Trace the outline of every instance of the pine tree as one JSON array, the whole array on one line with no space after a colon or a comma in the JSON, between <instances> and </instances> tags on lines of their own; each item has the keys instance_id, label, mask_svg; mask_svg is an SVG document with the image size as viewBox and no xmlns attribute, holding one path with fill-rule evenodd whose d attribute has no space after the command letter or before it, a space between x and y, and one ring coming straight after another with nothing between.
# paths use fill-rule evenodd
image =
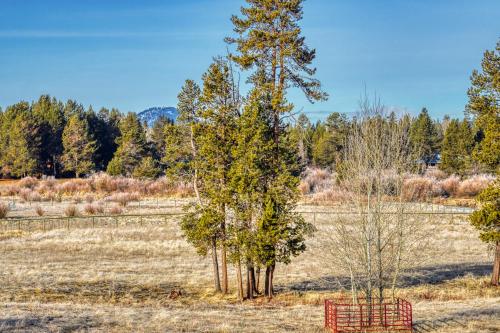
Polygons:
<instances>
[{"instance_id":1,"label":"pine tree","mask_svg":"<svg viewBox=\"0 0 500 333\"><path fill-rule=\"evenodd\" d=\"M154 179L158 177L160 175L161 171L156 160L152 157L151 156L147 156L141 160L141 163L134 169L133 173L133 177L143 179Z\"/></svg>"},{"instance_id":2,"label":"pine tree","mask_svg":"<svg viewBox=\"0 0 500 333\"><path fill-rule=\"evenodd\" d=\"M498 179L480 194L477 199L480 204L480 209L472 213L470 217L470 221L473 226L480 231L480 239L484 242L494 244L495 248L495 255L491 283L498 286L500 277L500 181Z\"/></svg>"},{"instance_id":3,"label":"pine tree","mask_svg":"<svg viewBox=\"0 0 500 333\"><path fill-rule=\"evenodd\" d=\"M247 0L248 6L241 9L242 17L233 16L232 20L237 38L226 38L227 43L236 44L237 54L230 55L232 59L245 70L254 70L249 79L255 89L260 90L262 94L261 105L269 116L273 137L273 155L271 171L273 173L265 193L274 196L270 198L276 211L279 221L290 212L290 208L295 206L296 196L291 194L295 190L298 179L298 174L288 171L285 161L289 153L284 151L283 128L287 127L283 124L282 114L290 111L294 107L286 99L286 92L289 87L299 88L311 102L324 100L328 97L321 89L320 82L313 77L316 70L310 66L315 57L315 50L311 50L306 44L298 23L302 18L302 1L296 0L275 1L271 0ZM266 269L266 278L265 293L272 298L272 289L273 274L276 263L283 259L279 256L269 255L274 259L265 261ZM275 238L276 242L266 249L271 253L275 253L282 241ZM268 224L266 219L262 225ZM293 226L293 219L289 223Z\"/></svg>"},{"instance_id":4,"label":"pine tree","mask_svg":"<svg viewBox=\"0 0 500 333\"><path fill-rule=\"evenodd\" d=\"M495 50L485 52L481 65L482 72L474 70L471 76L471 86L468 91L469 101L466 108L467 113L471 115L474 120L474 126L477 132L476 137L478 142L473 156L475 160L481 164L486 171L499 171L500 167L500 79L500 39L497 43Z\"/></svg>"},{"instance_id":5,"label":"pine tree","mask_svg":"<svg viewBox=\"0 0 500 333\"><path fill-rule=\"evenodd\" d=\"M95 142L91 137L88 128L87 120L81 118L78 114L75 114L70 117L64 129L62 140L64 148L64 152L61 160L65 170L74 172L77 178L81 175L90 173L94 168L93 155L96 149Z\"/></svg>"},{"instance_id":6,"label":"pine tree","mask_svg":"<svg viewBox=\"0 0 500 333\"><path fill-rule=\"evenodd\" d=\"M33 138L32 132L33 128L32 123L27 115L18 115L15 119L10 130L10 133L8 143L8 148L5 153L4 164L4 168L6 165L10 174L16 177L22 177L30 175L33 175L37 167L37 152L33 148L31 139Z\"/></svg>"},{"instance_id":7,"label":"pine tree","mask_svg":"<svg viewBox=\"0 0 500 333\"><path fill-rule=\"evenodd\" d=\"M0 147L2 151L2 173L16 177L20 177L34 174L38 170L40 151L41 138L40 133L40 126L37 120L33 115L30 105L26 102L20 102L7 108L3 116L2 126L0 134Z\"/></svg>"},{"instance_id":8,"label":"pine tree","mask_svg":"<svg viewBox=\"0 0 500 333\"><path fill-rule=\"evenodd\" d=\"M313 150L313 159L315 164L320 167L336 169L337 164L341 164L341 155L342 157L344 143L347 137L349 123L345 115L335 112L328 116L325 122L324 127L315 144Z\"/></svg>"},{"instance_id":9,"label":"pine tree","mask_svg":"<svg viewBox=\"0 0 500 333\"><path fill-rule=\"evenodd\" d=\"M462 175L466 174L471 169L471 155L474 145L474 140L470 123L465 119L461 122L457 119L452 119L449 123L446 130L441 150L441 162L439 166L440 169L448 173L456 173Z\"/></svg>"},{"instance_id":10,"label":"pine tree","mask_svg":"<svg viewBox=\"0 0 500 333\"><path fill-rule=\"evenodd\" d=\"M92 136L95 138L97 147L96 151L94 155L95 157L94 161L98 170L106 170L108 164L111 160L117 148L117 139L120 135L119 124L122 114L116 109L111 109L111 111L105 108L101 108L94 119L93 123L94 123L93 129L91 129Z\"/></svg>"},{"instance_id":11,"label":"pine tree","mask_svg":"<svg viewBox=\"0 0 500 333\"><path fill-rule=\"evenodd\" d=\"M161 160L165 157L165 128L167 124L171 124L174 122L167 117L161 116L156 120L151 129L149 135L149 139L151 146L152 154L156 160Z\"/></svg>"},{"instance_id":12,"label":"pine tree","mask_svg":"<svg viewBox=\"0 0 500 333\"><path fill-rule=\"evenodd\" d=\"M312 139L313 129L311 124L307 116L303 113L301 113L298 118L295 126L291 130L291 136L297 147L301 163L305 166L309 164L312 157Z\"/></svg>"},{"instance_id":13,"label":"pine tree","mask_svg":"<svg viewBox=\"0 0 500 333\"><path fill-rule=\"evenodd\" d=\"M63 152L62 135L66 122L63 109L64 109L63 103L47 95L43 95L32 105L33 115L39 119L40 124L41 146L39 166L41 170L44 174L52 174L53 176L57 176L60 159Z\"/></svg>"},{"instance_id":14,"label":"pine tree","mask_svg":"<svg viewBox=\"0 0 500 333\"><path fill-rule=\"evenodd\" d=\"M197 84L192 80L187 79L178 96L178 103L177 108L178 112L177 123L171 126L166 125L166 152L163 161L170 165L170 168L175 174L177 170L183 170L182 174L191 181L199 204L201 204L201 200L198 186L198 169L197 162L198 148L195 141L198 120L200 109L200 100L201 90Z\"/></svg>"},{"instance_id":15,"label":"pine tree","mask_svg":"<svg viewBox=\"0 0 500 333\"><path fill-rule=\"evenodd\" d=\"M435 125L430 117L426 108L423 108L419 115L414 121L411 128L410 137L411 141L420 161L428 165L429 163L438 152L439 140Z\"/></svg>"},{"instance_id":16,"label":"pine tree","mask_svg":"<svg viewBox=\"0 0 500 333\"><path fill-rule=\"evenodd\" d=\"M226 244L227 230L226 224L228 209L231 198L228 173L232 163L231 150L234 140L236 119L238 115L238 109L239 97L232 79L232 73L229 63L221 57L215 59L203 76L203 90L199 98L199 106L193 104L197 95L195 86L189 80L180 95L179 102L179 108L183 112L180 120L189 123L189 140L194 148L192 156L192 164L195 168L197 189L200 200L197 209L205 212L197 217L202 220L207 217L206 211L216 211L209 215L219 219L211 223L220 227L214 229L215 234L211 238L221 245L222 273L222 292L228 293L227 260L227 248ZM192 117L195 112L196 120ZM211 253L216 253L214 248ZM219 269L214 267L214 272ZM206 223L200 220L199 223ZM194 221L188 225L193 225Z\"/></svg>"},{"instance_id":17,"label":"pine tree","mask_svg":"<svg viewBox=\"0 0 500 333\"><path fill-rule=\"evenodd\" d=\"M271 179L273 175L274 139L271 116L264 108L260 101L261 96L258 90L254 89L250 94L244 107L242 115L238 120L238 134L232 152L234 161L230 170L231 186L235 195L232 203L232 207L235 213L235 220L231 227L230 238L228 242L231 249L231 259L237 266L238 282L241 299L243 295L241 271L241 261L247 266L246 298L253 298L254 291L258 291L260 267L265 267L268 272L273 263L266 267L266 263L262 261L263 247L257 242L258 222L261 218L267 191ZM255 267L257 271L257 279L255 279ZM265 286L270 285L268 279ZM261 240L264 235L261 230Z\"/></svg>"},{"instance_id":18,"label":"pine tree","mask_svg":"<svg viewBox=\"0 0 500 333\"><path fill-rule=\"evenodd\" d=\"M142 159L146 154L146 138L144 130L136 114L134 113L128 113L125 117L121 119L119 124L120 134L116 141L118 146L113 158L108 166L108 171L115 174L118 170L122 175L131 176L134 170L140 163Z\"/></svg>"}]
</instances>

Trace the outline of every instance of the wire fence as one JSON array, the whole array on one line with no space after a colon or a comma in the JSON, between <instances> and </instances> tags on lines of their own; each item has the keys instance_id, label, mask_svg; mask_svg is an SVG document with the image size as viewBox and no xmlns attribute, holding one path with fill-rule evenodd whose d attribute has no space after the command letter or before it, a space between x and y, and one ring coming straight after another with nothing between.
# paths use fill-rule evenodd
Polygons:
<instances>
[{"instance_id":1,"label":"wire fence","mask_svg":"<svg viewBox=\"0 0 500 333\"><path fill-rule=\"evenodd\" d=\"M12 231L21 231L25 232L42 231L46 231L57 229L91 228L108 227L112 227L116 228L130 226L161 225L165 223L169 223L173 218L185 215L185 212L173 212L165 213L132 214L108 215L85 215L66 217L67 216L56 217L52 216L40 217L11 217L0 219L0 230L5 232ZM468 216L473 210L460 207L444 207L442 206L438 209L420 210L416 207L400 212L401 214L411 216L433 216L452 219L456 217L461 217ZM341 209L324 209L320 210L314 209L309 211L303 210L296 212L306 217L311 218L314 223L319 217L335 218L340 216L369 214L367 212L359 211L345 207ZM382 214L395 214L395 210L390 210L379 213Z\"/></svg>"}]
</instances>

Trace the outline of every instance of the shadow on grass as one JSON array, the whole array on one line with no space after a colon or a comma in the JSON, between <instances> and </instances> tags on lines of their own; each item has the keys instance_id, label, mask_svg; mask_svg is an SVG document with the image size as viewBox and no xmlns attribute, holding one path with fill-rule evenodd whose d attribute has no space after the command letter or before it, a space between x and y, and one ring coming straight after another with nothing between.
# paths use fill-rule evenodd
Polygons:
<instances>
[{"instance_id":1,"label":"shadow on grass","mask_svg":"<svg viewBox=\"0 0 500 333\"><path fill-rule=\"evenodd\" d=\"M39 317L31 315L23 317L0 318L0 332L51 332L55 331L60 332L88 331L86 330L100 327L99 323L89 316L85 316L68 319L67 317L61 316L41 316Z\"/></svg>"},{"instance_id":2,"label":"shadow on grass","mask_svg":"<svg viewBox=\"0 0 500 333\"><path fill-rule=\"evenodd\" d=\"M402 276L398 285L400 287L407 287L416 286L424 284L438 284L450 280L469 275L480 277L486 276L490 274L492 269L491 265L474 263L465 263L461 264L429 266L419 268L409 272ZM345 288L350 286L350 279L346 276L335 276L326 276L312 280L306 280L299 282L286 285L277 286L277 290L306 291L330 291Z\"/></svg>"},{"instance_id":3,"label":"shadow on grass","mask_svg":"<svg viewBox=\"0 0 500 333\"><path fill-rule=\"evenodd\" d=\"M413 325L413 331L416 333L422 333L431 332L439 329L448 328L454 328L458 333L463 328L467 327L467 323L471 320L476 320L483 316L496 317L500 317L500 308L492 309L472 309L464 311L460 311L449 314L449 315L430 320L416 320Z\"/></svg>"}]
</instances>

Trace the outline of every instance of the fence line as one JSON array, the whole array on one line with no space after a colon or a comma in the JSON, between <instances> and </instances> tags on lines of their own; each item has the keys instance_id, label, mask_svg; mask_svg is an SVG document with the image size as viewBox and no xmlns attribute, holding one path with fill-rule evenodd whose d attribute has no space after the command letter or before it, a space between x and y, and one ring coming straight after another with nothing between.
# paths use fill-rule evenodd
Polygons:
<instances>
[{"instance_id":1,"label":"fence line","mask_svg":"<svg viewBox=\"0 0 500 333\"><path fill-rule=\"evenodd\" d=\"M182 216L186 214L185 212L172 212L168 213L132 214L108 215L94 215L67 217L15 217L5 218L0 220L0 230L4 231L46 231L56 229L86 228L105 227L117 227L127 225L138 225L142 226L146 223L153 224L167 223L170 218L177 216ZM403 215L449 216L453 219L456 216L465 216L470 214L470 211L444 211L412 211L402 212ZM316 221L318 215L352 215L369 214L366 212L360 212L348 210L338 211L333 210L329 211L295 211L303 215L312 215L314 221ZM395 214L396 212L385 211L381 214Z\"/></svg>"}]
</instances>

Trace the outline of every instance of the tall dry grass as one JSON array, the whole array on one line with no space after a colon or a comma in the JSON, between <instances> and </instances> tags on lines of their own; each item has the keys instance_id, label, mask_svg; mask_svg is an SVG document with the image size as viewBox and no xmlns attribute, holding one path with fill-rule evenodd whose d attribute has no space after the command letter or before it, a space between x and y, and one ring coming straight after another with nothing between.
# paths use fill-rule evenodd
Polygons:
<instances>
[{"instance_id":1,"label":"tall dry grass","mask_svg":"<svg viewBox=\"0 0 500 333\"><path fill-rule=\"evenodd\" d=\"M0 203L0 218L4 218L7 217L9 210L10 210L8 204L1 202Z\"/></svg>"},{"instance_id":2,"label":"tall dry grass","mask_svg":"<svg viewBox=\"0 0 500 333\"><path fill-rule=\"evenodd\" d=\"M104 173L99 173L85 179L74 179L64 180L44 179L42 180L31 177L27 177L20 180L14 185L10 185L0 188L0 195L5 196L17 196L27 202L47 200L48 201L61 201L62 197L75 198L79 198L78 201L84 200L88 203L92 203L98 198L124 193L130 195L132 202L136 197L159 196L169 196L188 197L193 195L192 187L190 183L178 182L174 182L164 177L154 180L140 180L131 178L110 176Z\"/></svg>"},{"instance_id":3,"label":"tall dry grass","mask_svg":"<svg viewBox=\"0 0 500 333\"><path fill-rule=\"evenodd\" d=\"M445 173L438 169L430 169L423 175L417 175L411 174L407 175L404 181L402 192L403 200L410 202L419 202L434 201L438 198L448 198L469 199L475 197L491 183L495 178L494 176L485 174L476 175L463 179L456 175L447 176ZM349 199L349 194L338 187L335 182L336 175L331 173L326 170L315 168L307 168L299 185L299 191L313 203L321 204L329 202L342 203ZM384 175L383 181L385 185L384 193L389 197L394 196L397 180L393 172L387 171Z\"/></svg>"}]
</instances>

